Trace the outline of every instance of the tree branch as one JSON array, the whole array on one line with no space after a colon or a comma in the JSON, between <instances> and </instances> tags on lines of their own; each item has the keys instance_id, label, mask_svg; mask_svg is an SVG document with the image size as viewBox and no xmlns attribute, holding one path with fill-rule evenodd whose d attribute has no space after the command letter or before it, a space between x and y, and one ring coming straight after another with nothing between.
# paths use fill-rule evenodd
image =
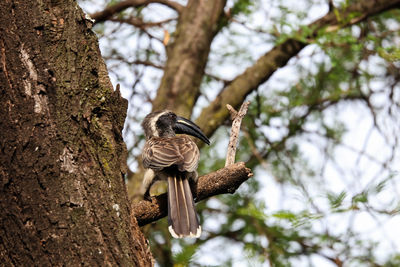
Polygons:
<instances>
[{"instance_id":1,"label":"tree branch","mask_svg":"<svg viewBox=\"0 0 400 267\"><path fill-rule=\"evenodd\" d=\"M232 120L233 120L231 131L229 144L228 147L226 159L225 166L226 167L234 163L235 162L236 148L237 146L240 129L241 123L243 118L247 112L250 101L243 103L239 111L237 112L231 105L227 104L227 109L230 111Z\"/></svg>"},{"instance_id":2,"label":"tree branch","mask_svg":"<svg viewBox=\"0 0 400 267\"><path fill-rule=\"evenodd\" d=\"M157 3L162 4L171 8L175 10L179 13L183 10L184 6L176 2L167 0L125 0L127 1L122 1L110 6L106 7L104 10L90 14L90 17L95 20L95 23L103 22L107 20L116 14L123 11L124 10L131 7L138 7L150 4L151 3Z\"/></svg>"},{"instance_id":3,"label":"tree branch","mask_svg":"<svg viewBox=\"0 0 400 267\"><path fill-rule=\"evenodd\" d=\"M245 167L244 162L240 162L200 177L198 182L196 196L196 203L202 200L219 194L234 193L240 185L253 175L250 169ZM143 226L149 223L153 222L166 216L167 214L167 194L165 193L161 195L152 197L151 201L143 200L137 203L132 204L132 210L138 222L139 226Z\"/></svg>"},{"instance_id":4,"label":"tree branch","mask_svg":"<svg viewBox=\"0 0 400 267\"><path fill-rule=\"evenodd\" d=\"M154 0L149 2L162 4L164 5L175 10L180 14L185 7L185 6L182 5L174 1L166 0Z\"/></svg>"},{"instance_id":5,"label":"tree branch","mask_svg":"<svg viewBox=\"0 0 400 267\"><path fill-rule=\"evenodd\" d=\"M162 27L163 24L176 20L176 18L173 18L160 21L156 22L144 22L142 19L134 17L129 17L131 18L122 19L124 18L109 18L109 21L117 22L121 23L125 23L144 30L144 29L152 27Z\"/></svg>"},{"instance_id":6,"label":"tree branch","mask_svg":"<svg viewBox=\"0 0 400 267\"><path fill-rule=\"evenodd\" d=\"M290 38L278 45L262 56L251 66L233 80L217 97L208 107L204 108L196 122L207 136L211 136L214 132L229 116L229 111L224 107L229 103L236 109L242 104L248 94L249 94L268 79L278 68L285 66L290 59L301 51L308 43ZM339 10L342 19L339 21L334 11L331 11L323 17L308 25L313 31L308 38L314 38L318 31L326 27L325 31L332 31L353 25L374 15L390 9L395 8L400 6L400 0L379 0L373 1L367 0L363 0L350 5L346 10ZM348 20L351 14L352 20Z\"/></svg>"}]
</instances>

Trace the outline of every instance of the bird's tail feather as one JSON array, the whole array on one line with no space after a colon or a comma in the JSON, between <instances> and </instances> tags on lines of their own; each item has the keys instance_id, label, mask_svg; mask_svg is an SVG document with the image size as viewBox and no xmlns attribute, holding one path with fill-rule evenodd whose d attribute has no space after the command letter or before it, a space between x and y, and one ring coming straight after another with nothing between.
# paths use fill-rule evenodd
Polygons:
<instances>
[{"instance_id":1,"label":"bird's tail feather","mask_svg":"<svg viewBox=\"0 0 400 267\"><path fill-rule=\"evenodd\" d=\"M192 237L197 238L201 235L201 227L199 223L195 208L194 202L191 190L188 180L183 174L178 173L177 175L168 178L168 214L169 230L172 236L176 238L188 237Z\"/></svg>"}]
</instances>

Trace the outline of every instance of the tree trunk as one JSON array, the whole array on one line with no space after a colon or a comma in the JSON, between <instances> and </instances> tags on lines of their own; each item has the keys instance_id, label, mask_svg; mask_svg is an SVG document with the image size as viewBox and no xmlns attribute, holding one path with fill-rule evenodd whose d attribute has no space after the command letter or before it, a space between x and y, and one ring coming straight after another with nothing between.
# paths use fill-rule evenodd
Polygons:
<instances>
[{"instance_id":1,"label":"tree trunk","mask_svg":"<svg viewBox=\"0 0 400 267\"><path fill-rule=\"evenodd\" d=\"M127 103L112 87L107 75L107 71L99 51L96 37L90 29L91 23L73 0L58 1L51 0L20 1L2 0L0 4L0 107L1 111L0 124L1 137L0 142L0 189L0 265L13 266L43 265L47 266L74 265L96 265L147 266L152 264L152 259L144 238L131 211L124 182L126 150L121 134L126 113Z\"/></svg>"},{"instance_id":2,"label":"tree trunk","mask_svg":"<svg viewBox=\"0 0 400 267\"><path fill-rule=\"evenodd\" d=\"M153 110L169 109L174 111L181 116L190 117L194 105L200 94L200 87L208 57L212 40L221 28L219 23L225 4L226 0L216 0L208 1L190 0L180 15L178 23L171 42L167 47L167 55L168 59L164 71L160 86L157 92L157 96L153 101Z\"/></svg>"}]
</instances>

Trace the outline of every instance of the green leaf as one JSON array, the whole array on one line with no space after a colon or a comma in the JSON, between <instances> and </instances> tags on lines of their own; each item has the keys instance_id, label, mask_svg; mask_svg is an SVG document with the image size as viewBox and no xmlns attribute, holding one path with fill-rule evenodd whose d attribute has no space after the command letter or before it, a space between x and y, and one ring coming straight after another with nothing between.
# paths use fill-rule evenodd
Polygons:
<instances>
[{"instance_id":1,"label":"green leaf","mask_svg":"<svg viewBox=\"0 0 400 267\"><path fill-rule=\"evenodd\" d=\"M346 198L347 194L345 191L343 191L338 194L332 193L328 193L327 196L328 199L331 207L332 209L336 209L340 207L343 203L344 199Z\"/></svg>"},{"instance_id":2,"label":"green leaf","mask_svg":"<svg viewBox=\"0 0 400 267\"><path fill-rule=\"evenodd\" d=\"M360 203L367 203L368 201L368 194L365 192L363 192L358 194L354 196L353 195L352 202L353 204Z\"/></svg>"}]
</instances>

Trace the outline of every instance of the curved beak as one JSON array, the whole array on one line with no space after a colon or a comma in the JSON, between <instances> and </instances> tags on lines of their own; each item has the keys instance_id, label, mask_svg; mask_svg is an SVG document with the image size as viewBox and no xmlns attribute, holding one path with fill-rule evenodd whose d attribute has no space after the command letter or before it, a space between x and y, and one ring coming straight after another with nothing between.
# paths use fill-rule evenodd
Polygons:
<instances>
[{"instance_id":1,"label":"curved beak","mask_svg":"<svg viewBox=\"0 0 400 267\"><path fill-rule=\"evenodd\" d=\"M195 123L189 120L179 116L177 116L177 121L174 128L175 133L180 134L186 134L191 135L197 138L198 138L207 144L210 145L210 141L209 140Z\"/></svg>"}]
</instances>

